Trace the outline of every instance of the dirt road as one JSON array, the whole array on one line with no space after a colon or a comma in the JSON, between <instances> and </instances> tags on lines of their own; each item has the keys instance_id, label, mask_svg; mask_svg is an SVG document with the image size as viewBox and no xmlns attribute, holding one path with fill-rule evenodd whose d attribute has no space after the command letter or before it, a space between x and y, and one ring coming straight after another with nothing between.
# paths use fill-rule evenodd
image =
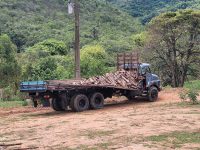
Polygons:
<instances>
[{"instance_id":1,"label":"dirt road","mask_svg":"<svg viewBox=\"0 0 200 150\"><path fill-rule=\"evenodd\" d=\"M104 109L98 110L92 110L80 113L68 112L61 113L55 112L50 109L19 108L11 110L0 110L0 149L43 149L80 150L101 150L105 149L136 150L147 150L151 149L155 150L166 149L196 149L200 148L200 106L193 106L183 105L179 103L178 90L172 90L168 89L160 93L159 100L154 103L143 101L128 102L125 98L113 98ZM189 141L177 144L173 139L179 137L172 133L183 133L192 135L197 133L197 138L199 138L199 142ZM162 139L167 138L167 141ZM166 137L167 134L170 137Z\"/></svg>"}]
</instances>

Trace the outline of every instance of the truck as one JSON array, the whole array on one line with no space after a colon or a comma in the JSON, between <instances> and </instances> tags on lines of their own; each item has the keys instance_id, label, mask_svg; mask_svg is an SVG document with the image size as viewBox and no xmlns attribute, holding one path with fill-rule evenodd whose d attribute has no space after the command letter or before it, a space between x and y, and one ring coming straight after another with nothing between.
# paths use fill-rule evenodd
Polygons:
<instances>
[{"instance_id":1,"label":"truck","mask_svg":"<svg viewBox=\"0 0 200 150\"><path fill-rule=\"evenodd\" d=\"M137 81L137 85L133 88L121 86L115 86L111 84L88 84L84 85L78 80L58 80L36 81L28 81L20 83L20 91L23 92L28 93L31 98L32 98L34 106L37 107L37 100L42 99L47 101L51 100L51 107L56 111L64 111L70 109L76 112L81 112L90 109L99 109L104 107L104 101L108 98L112 98L112 96L116 95L126 96L130 100L135 98L139 96L144 97L151 102L157 101L159 91L161 91L161 84L159 78L156 74L151 73L150 64L146 63L140 63L138 53L121 53L117 55L117 70L123 70L130 73L133 73L135 77L135 81Z\"/></svg>"}]
</instances>

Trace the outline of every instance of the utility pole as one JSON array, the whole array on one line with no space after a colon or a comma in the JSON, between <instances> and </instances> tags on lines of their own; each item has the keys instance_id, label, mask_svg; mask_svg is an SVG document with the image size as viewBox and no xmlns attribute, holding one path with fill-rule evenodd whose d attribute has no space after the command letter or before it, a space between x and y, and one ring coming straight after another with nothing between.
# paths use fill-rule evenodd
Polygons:
<instances>
[{"instance_id":1,"label":"utility pole","mask_svg":"<svg viewBox=\"0 0 200 150\"><path fill-rule=\"evenodd\" d=\"M76 79L80 79L81 77L80 72L81 74L80 65L80 18L79 13L80 15L80 9L79 0L74 0L74 7L75 23L75 77Z\"/></svg>"}]
</instances>

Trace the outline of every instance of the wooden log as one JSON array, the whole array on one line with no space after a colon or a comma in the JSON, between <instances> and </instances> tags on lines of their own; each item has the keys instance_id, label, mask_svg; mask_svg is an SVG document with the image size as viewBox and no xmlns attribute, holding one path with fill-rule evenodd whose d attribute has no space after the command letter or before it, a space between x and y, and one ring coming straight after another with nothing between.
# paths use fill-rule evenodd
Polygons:
<instances>
[{"instance_id":1,"label":"wooden log","mask_svg":"<svg viewBox=\"0 0 200 150\"><path fill-rule=\"evenodd\" d=\"M137 83L144 78L137 78L136 72L131 71L119 70L119 71L108 73L104 74L106 75L100 76L92 77L88 79L76 80L57 80L49 81L50 84L58 84L67 86L68 85L76 85L89 86L93 85L106 86L120 87L125 88L137 88Z\"/></svg>"}]
</instances>

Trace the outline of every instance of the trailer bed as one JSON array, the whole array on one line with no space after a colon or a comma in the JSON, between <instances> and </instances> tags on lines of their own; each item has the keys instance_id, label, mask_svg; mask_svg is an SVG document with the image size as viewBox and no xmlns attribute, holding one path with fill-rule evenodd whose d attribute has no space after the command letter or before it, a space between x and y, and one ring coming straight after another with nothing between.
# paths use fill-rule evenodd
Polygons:
<instances>
[{"instance_id":1,"label":"trailer bed","mask_svg":"<svg viewBox=\"0 0 200 150\"><path fill-rule=\"evenodd\" d=\"M78 81L76 80L48 80L46 81L37 81L21 82L20 87L20 91L23 92L38 92L55 91L68 91L78 89L76 90L81 89L98 88L108 88L118 90L136 90L140 87L134 88L127 88L118 86L106 85L97 85L93 84L89 85L80 85L73 83Z\"/></svg>"}]
</instances>

